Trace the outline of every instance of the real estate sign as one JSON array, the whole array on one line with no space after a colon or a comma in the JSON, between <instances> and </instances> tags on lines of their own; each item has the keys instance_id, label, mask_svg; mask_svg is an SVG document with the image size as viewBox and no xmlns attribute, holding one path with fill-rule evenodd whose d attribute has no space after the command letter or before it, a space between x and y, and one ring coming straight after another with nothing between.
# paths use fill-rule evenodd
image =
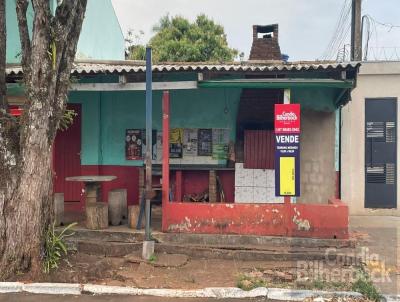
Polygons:
<instances>
[{"instance_id":1,"label":"real estate sign","mask_svg":"<svg viewBox=\"0 0 400 302\"><path fill-rule=\"evenodd\" d=\"M275 196L300 196L300 104L275 104L275 113L274 117L275 133Z\"/></svg>"}]
</instances>

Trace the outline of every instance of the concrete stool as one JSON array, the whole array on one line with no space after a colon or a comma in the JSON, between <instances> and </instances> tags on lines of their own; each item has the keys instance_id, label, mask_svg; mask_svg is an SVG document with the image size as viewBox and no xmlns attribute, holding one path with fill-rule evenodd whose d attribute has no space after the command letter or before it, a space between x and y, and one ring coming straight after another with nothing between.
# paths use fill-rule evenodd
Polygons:
<instances>
[{"instance_id":1,"label":"concrete stool","mask_svg":"<svg viewBox=\"0 0 400 302\"><path fill-rule=\"evenodd\" d=\"M128 217L127 196L127 189L114 189L113 192L118 192L122 195L120 196L121 200L122 216L122 218L125 219L129 218Z\"/></svg>"},{"instance_id":2,"label":"concrete stool","mask_svg":"<svg viewBox=\"0 0 400 302\"><path fill-rule=\"evenodd\" d=\"M107 203L101 202L98 202L94 203L90 203L86 205L86 227L89 229L95 230L108 228L108 207Z\"/></svg>"},{"instance_id":3,"label":"concrete stool","mask_svg":"<svg viewBox=\"0 0 400 302\"><path fill-rule=\"evenodd\" d=\"M109 217L111 225L116 226L121 224L122 220L122 208L123 204L122 200L124 196L123 192L119 190L110 190L108 196L108 205Z\"/></svg>"},{"instance_id":4,"label":"concrete stool","mask_svg":"<svg viewBox=\"0 0 400 302\"><path fill-rule=\"evenodd\" d=\"M59 226L63 224L64 222L64 193L55 193L54 196L54 208L55 226Z\"/></svg>"}]
</instances>

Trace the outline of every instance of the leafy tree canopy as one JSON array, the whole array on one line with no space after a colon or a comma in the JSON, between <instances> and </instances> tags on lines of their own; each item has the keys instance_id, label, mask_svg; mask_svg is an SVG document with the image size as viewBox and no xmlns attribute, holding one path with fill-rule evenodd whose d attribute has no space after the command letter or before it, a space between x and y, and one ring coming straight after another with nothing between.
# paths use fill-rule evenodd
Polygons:
<instances>
[{"instance_id":1,"label":"leafy tree canopy","mask_svg":"<svg viewBox=\"0 0 400 302\"><path fill-rule=\"evenodd\" d=\"M151 38L149 43L152 47L153 51L153 60L156 62L203 62L208 61L212 62L231 61L237 56L238 50L229 47L227 41L223 26L219 25L202 13L192 22L185 18L180 16L171 17L168 15L162 17L158 23L153 28L155 35ZM138 44L128 47L130 59L144 60L144 46Z\"/></svg>"}]
</instances>

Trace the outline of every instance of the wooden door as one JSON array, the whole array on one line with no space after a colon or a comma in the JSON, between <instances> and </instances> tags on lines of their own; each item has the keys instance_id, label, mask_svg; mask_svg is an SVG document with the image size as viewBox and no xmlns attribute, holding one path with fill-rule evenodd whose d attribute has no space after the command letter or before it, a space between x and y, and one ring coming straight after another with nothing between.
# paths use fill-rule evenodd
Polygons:
<instances>
[{"instance_id":1,"label":"wooden door","mask_svg":"<svg viewBox=\"0 0 400 302\"><path fill-rule=\"evenodd\" d=\"M81 176L81 162L80 158L81 148L81 104L68 104L68 109L74 110L77 114L69 128L63 131L59 130L56 136L54 147L54 168L55 172L54 185L54 192L60 193L64 193L64 200L68 202L80 202L82 193L83 185L78 182L69 182L65 180L66 177L73 176Z\"/></svg>"}]
</instances>

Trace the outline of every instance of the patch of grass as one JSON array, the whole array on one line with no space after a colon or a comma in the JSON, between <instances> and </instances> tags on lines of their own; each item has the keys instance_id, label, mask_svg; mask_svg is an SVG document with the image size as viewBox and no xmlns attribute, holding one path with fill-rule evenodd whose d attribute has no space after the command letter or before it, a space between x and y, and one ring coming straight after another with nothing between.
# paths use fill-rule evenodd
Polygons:
<instances>
[{"instance_id":1,"label":"patch of grass","mask_svg":"<svg viewBox=\"0 0 400 302\"><path fill-rule=\"evenodd\" d=\"M153 263L157 261L157 256L153 253L150 257L148 261L151 263Z\"/></svg>"},{"instance_id":2,"label":"patch of grass","mask_svg":"<svg viewBox=\"0 0 400 302\"><path fill-rule=\"evenodd\" d=\"M263 279L259 277L254 277L243 274L240 274L238 277L237 284L236 284L238 288L241 288L242 290L249 291L256 288L261 287L266 287L267 285L266 281Z\"/></svg>"},{"instance_id":3,"label":"patch of grass","mask_svg":"<svg viewBox=\"0 0 400 302\"><path fill-rule=\"evenodd\" d=\"M375 301L380 301L382 296L371 280L369 275L365 270L363 267L360 270L359 276L357 280L352 284L352 290L361 293L362 295L370 300Z\"/></svg>"},{"instance_id":4,"label":"patch of grass","mask_svg":"<svg viewBox=\"0 0 400 302\"><path fill-rule=\"evenodd\" d=\"M60 233L56 232L54 224L48 228L46 235L44 248L43 269L43 273L49 273L53 269L57 269L62 257L67 256L68 250L65 241L65 237L73 235L73 233L67 234L67 231L78 223L72 223L63 229Z\"/></svg>"}]
</instances>

